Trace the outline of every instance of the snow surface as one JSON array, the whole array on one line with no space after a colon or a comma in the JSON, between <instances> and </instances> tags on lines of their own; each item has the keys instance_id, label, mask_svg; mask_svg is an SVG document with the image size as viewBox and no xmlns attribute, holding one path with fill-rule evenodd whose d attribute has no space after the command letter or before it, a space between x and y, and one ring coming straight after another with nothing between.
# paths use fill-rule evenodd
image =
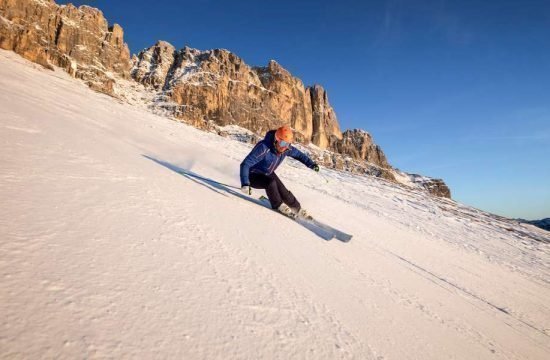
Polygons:
<instances>
[{"instance_id":1,"label":"snow surface","mask_svg":"<svg viewBox=\"0 0 550 360\"><path fill-rule=\"evenodd\" d=\"M299 225L232 192L232 188L214 185L196 175L237 186L239 164L251 146L204 132L95 92L61 71L47 71L8 52L0 50L0 240L0 358L81 358L292 359L550 359L550 233L418 191L409 191L386 181L323 169L319 175L291 160L277 172L306 208L318 218L355 235L351 242L325 241Z\"/></svg>"}]
</instances>

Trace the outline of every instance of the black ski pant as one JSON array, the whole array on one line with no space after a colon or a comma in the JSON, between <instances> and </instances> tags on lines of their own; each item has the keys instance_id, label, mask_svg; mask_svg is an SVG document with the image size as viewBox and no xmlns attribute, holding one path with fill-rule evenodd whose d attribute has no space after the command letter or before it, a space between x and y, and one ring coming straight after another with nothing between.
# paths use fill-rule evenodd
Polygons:
<instances>
[{"instance_id":1,"label":"black ski pant","mask_svg":"<svg viewBox=\"0 0 550 360\"><path fill-rule=\"evenodd\" d=\"M291 208L296 209L300 209L301 205L291 192L286 187L275 173L268 175L260 174L251 172L249 177L250 181L250 186L257 189L265 189L273 209L277 209L283 202Z\"/></svg>"}]
</instances>

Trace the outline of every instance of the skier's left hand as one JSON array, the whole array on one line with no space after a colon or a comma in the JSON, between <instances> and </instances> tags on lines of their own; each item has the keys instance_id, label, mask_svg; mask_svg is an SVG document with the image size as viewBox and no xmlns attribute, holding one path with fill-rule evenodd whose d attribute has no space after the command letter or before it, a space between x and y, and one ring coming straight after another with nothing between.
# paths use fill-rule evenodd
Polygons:
<instances>
[{"instance_id":1,"label":"skier's left hand","mask_svg":"<svg viewBox=\"0 0 550 360\"><path fill-rule=\"evenodd\" d=\"M315 163L312 168L315 172L319 172L320 168L318 164Z\"/></svg>"}]
</instances>

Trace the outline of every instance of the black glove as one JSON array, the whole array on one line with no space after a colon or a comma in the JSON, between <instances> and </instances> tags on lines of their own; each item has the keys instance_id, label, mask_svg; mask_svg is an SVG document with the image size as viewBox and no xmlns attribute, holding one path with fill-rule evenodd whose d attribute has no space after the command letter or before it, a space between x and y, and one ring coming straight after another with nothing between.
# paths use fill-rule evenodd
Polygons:
<instances>
[{"instance_id":1,"label":"black glove","mask_svg":"<svg viewBox=\"0 0 550 360\"><path fill-rule=\"evenodd\" d=\"M318 164L314 163L314 166L313 164L312 168L315 172L319 172L320 168Z\"/></svg>"}]
</instances>

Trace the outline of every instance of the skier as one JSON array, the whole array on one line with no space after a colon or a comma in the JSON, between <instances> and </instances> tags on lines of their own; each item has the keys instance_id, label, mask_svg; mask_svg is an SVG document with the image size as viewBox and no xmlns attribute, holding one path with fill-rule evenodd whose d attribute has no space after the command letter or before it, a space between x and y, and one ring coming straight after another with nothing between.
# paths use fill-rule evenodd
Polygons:
<instances>
[{"instance_id":1,"label":"skier","mask_svg":"<svg viewBox=\"0 0 550 360\"><path fill-rule=\"evenodd\" d=\"M264 139L257 143L240 165L241 190L248 195L252 195L252 188L261 189L265 189L272 208L287 216L294 218L297 216L307 218L308 214L301 206L297 199L285 186L279 178L274 172L287 155L298 160L308 167L318 172L320 167L305 154L292 146L293 136L292 130L287 126L283 126L275 130L271 130L267 132Z\"/></svg>"}]
</instances>

